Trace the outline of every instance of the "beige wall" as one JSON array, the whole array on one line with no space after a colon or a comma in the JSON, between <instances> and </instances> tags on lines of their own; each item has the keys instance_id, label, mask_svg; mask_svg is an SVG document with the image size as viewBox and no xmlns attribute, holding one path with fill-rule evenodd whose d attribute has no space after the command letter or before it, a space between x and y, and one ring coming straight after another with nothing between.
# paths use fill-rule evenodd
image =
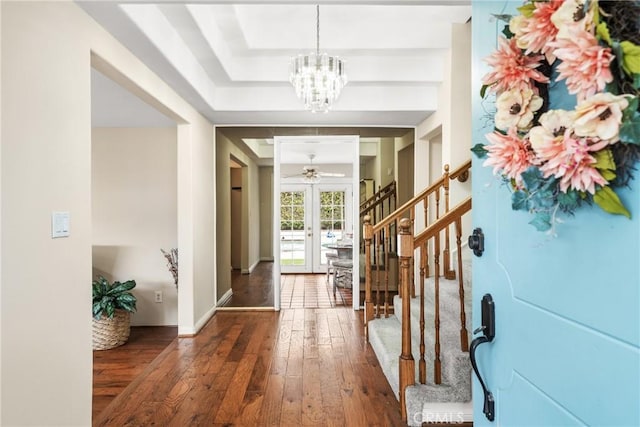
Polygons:
<instances>
[{"instance_id":1,"label":"beige wall","mask_svg":"<svg viewBox=\"0 0 640 427\"><path fill-rule=\"evenodd\" d=\"M241 269L241 263L242 255L241 251L242 233L242 200L243 196L242 179L242 169L238 167L230 168L230 184L231 188L230 197L230 218L231 236L235 236L238 238L231 238L231 265L233 269Z\"/></svg>"},{"instance_id":2,"label":"beige wall","mask_svg":"<svg viewBox=\"0 0 640 427\"><path fill-rule=\"evenodd\" d=\"M250 236L260 236L259 169L251 159L220 132L216 132L216 138L217 190L216 194L217 206L217 263L218 267L217 276L217 293L216 298L219 302L231 288L231 220L230 216L231 186L229 168L229 160L232 156L240 163L247 166L242 168L243 181L242 202L243 209L242 218L242 229L248 231L241 236L241 266L243 273L248 273L259 262L260 244L259 239Z\"/></svg>"},{"instance_id":3,"label":"beige wall","mask_svg":"<svg viewBox=\"0 0 640 427\"><path fill-rule=\"evenodd\" d=\"M260 252L259 256L262 261L273 261L274 257L273 248L273 167L259 167L259 187L260 209Z\"/></svg>"},{"instance_id":4,"label":"beige wall","mask_svg":"<svg viewBox=\"0 0 640 427\"><path fill-rule=\"evenodd\" d=\"M137 285L133 292L137 299L137 312L132 315L132 325L177 325L177 290L160 249L168 250L177 246L177 132L175 128L92 128L92 194L93 268L94 278L100 273L110 280L136 280ZM163 303L155 303L155 291L162 291Z\"/></svg>"},{"instance_id":5,"label":"beige wall","mask_svg":"<svg viewBox=\"0 0 640 427\"><path fill-rule=\"evenodd\" d=\"M181 332L195 331L215 308L215 234L213 140L212 126L190 106L72 2L2 2L2 86L1 221L2 345L2 425L49 425L86 426L91 424L92 361L91 342L91 258L92 248L91 201L91 122L90 71L92 61L103 74L121 76L124 83L158 107L174 112L174 118L182 122L178 130L178 240L181 253L179 319ZM70 238L51 239L51 211L70 211Z\"/></svg>"}]
</instances>

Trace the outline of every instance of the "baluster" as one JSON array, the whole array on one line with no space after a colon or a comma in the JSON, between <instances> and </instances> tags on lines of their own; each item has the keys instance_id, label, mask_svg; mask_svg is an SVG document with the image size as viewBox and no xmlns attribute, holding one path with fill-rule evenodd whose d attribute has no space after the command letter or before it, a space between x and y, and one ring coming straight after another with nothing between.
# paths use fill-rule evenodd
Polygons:
<instances>
[{"instance_id":1,"label":"baluster","mask_svg":"<svg viewBox=\"0 0 640 427\"><path fill-rule=\"evenodd\" d=\"M429 198L427 195L423 200L424 212L424 217L425 227L426 229L429 225ZM425 267L425 277L429 277L430 273L428 259L428 244L425 243L424 248L425 253L425 257L427 260Z\"/></svg>"},{"instance_id":2,"label":"baluster","mask_svg":"<svg viewBox=\"0 0 640 427\"><path fill-rule=\"evenodd\" d=\"M435 272L434 275L434 313L435 343L434 348L435 352L434 363L434 384L441 384L441 371L440 348L440 320L439 297L439 286L440 268L439 264L440 250L440 233L436 233L434 237L434 268Z\"/></svg>"},{"instance_id":3,"label":"baluster","mask_svg":"<svg viewBox=\"0 0 640 427\"><path fill-rule=\"evenodd\" d=\"M373 231L373 227L371 224L371 217L367 214L364 218L363 232L365 260L365 311L364 315L365 327L365 337L368 343L369 336L368 333L368 323L374 318L372 296L372 284L371 271L372 267L371 262L371 248Z\"/></svg>"},{"instance_id":4,"label":"baluster","mask_svg":"<svg viewBox=\"0 0 640 427\"><path fill-rule=\"evenodd\" d=\"M436 206L435 209L435 221L437 221L440 217L440 188L437 188L434 193ZM436 276L440 275L440 271L439 269L434 267L435 268L434 275ZM439 232L438 235L440 234ZM435 248L434 251L435 253Z\"/></svg>"},{"instance_id":5,"label":"baluster","mask_svg":"<svg viewBox=\"0 0 640 427\"><path fill-rule=\"evenodd\" d=\"M374 236L374 242L377 252L377 256L375 260L376 265L375 272L376 270L375 287L375 295L376 293L375 302L375 317L378 318L380 317L380 264L379 259L381 256L381 251L379 246L382 232L378 231Z\"/></svg>"},{"instance_id":6,"label":"baluster","mask_svg":"<svg viewBox=\"0 0 640 427\"><path fill-rule=\"evenodd\" d=\"M425 267L427 263L427 251L426 253L427 243L425 242L420 248L420 293L420 343L419 350L420 348L419 369L419 382L426 385L426 366L425 353L426 349L425 340L425 312L424 314L425 306Z\"/></svg>"},{"instance_id":7,"label":"baluster","mask_svg":"<svg viewBox=\"0 0 640 427\"><path fill-rule=\"evenodd\" d=\"M385 318L388 318L389 314L389 271L390 267L389 262L390 240L390 229L389 225L385 225L384 258L385 274L384 281L385 279L384 296L384 310Z\"/></svg>"},{"instance_id":8,"label":"baluster","mask_svg":"<svg viewBox=\"0 0 640 427\"><path fill-rule=\"evenodd\" d=\"M469 351L468 336L468 332L466 328L466 317L464 300L465 296L465 293L463 285L463 274L462 255L461 246L462 224L461 218L459 217L455 220L456 234L456 242L458 269L459 290L460 312L460 321L461 327L460 331L461 351L467 352Z\"/></svg>"},{"instance_id":9,"label":"baluster","mask_svg":"<svg viewBox=\"0 0 640 427\"><path fill-rule=\"evenodd\" d=\"M411 294L411 298L416 298L415 283L415 254L412 254L410 262L410 272ZM414 232L415 214L415 205L411 207L410 212L410 222L412 236Z\"/></svg>"},{"instance_id":10,"label":"baluster","mask_svg":"<svg viewBox=\"0 0 640 427\"><path fill-rule=\"evenodd\" d=\"M455 280L455 270L451 269L450 248L450 228L448 224L445 229L445 246L443 254L443 261L444 277L449 280ZM445 213L449 212L449 202L450 204L449 195L450 185L449 170L449 166L447 163L444 167L443 181L445 204Z\"/></svg>"},{"instance_id":11,"label":"baluster","mask_svg":"<svg viewBox=\"0 0 640 427\"><path fill-rule=\"evenodd\" d=\"M400 404L402 419L406 421L407 417L405 395L406 387L415 384L415 364L411 349L410 301L409 297L410 289L410 261L413 256L413 235L410 231L411 221L405 218L400 221L400 249L399 253L400 257L401 283L403 294L407 297L402 299L402 351L399 360L399 376Z\"/></svg>"}]
</instances>

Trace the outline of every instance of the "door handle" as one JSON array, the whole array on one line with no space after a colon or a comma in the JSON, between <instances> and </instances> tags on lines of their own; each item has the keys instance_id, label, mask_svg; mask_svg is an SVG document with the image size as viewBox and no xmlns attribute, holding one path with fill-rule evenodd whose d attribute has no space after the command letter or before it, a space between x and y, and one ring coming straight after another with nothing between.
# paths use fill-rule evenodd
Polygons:
<instances>
[{"instance_id":1,"label":"door handle","mask_svg":"<svg viewBox=\"0 0 640 427\"><path fill-rule=\"evenodd\" d=\"M478 337L473 340L470 346L470 356L472 367L478 379L483 390L484 398L484 403L483 412L489 421L494 421L495 415L495 402L492 394L488 389L478 369L476 359L476 352L477 348L480 344L492 342L495 336L495 306L491 294L485 294L482 299L481 306L481 311L482 325L473 331L474 335L481 332L483 335Z\"/></svg>"},{"instance_id":2,"label":"door handle","mask_svg":"<svg viewBox=\"0 0 640 427\"><path fill-rule=\"evenodd\" d=\"M473 250L474 255L481 257L484 250L484 235L481 228L476 228L473 230L473 234L468 237L468 244L469 248Z\"/></svg>"}]
</instances>

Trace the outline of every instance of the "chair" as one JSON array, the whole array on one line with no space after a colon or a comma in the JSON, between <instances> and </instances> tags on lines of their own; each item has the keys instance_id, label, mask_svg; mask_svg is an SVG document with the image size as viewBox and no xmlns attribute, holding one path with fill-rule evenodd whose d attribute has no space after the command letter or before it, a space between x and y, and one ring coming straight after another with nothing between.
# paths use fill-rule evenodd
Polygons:
<instances>
[{"instance_id":1,"label":"chair","mask_svg":"<svg viewBox=\"0 0 640 427\"><path fill-rule=\"evenodd\" d=\"M350 259L338 259L331 262L334 270L333 279L333 288L334 296L336 291L336 287L339 286L345 288L352 288L352 279L353 261Z\"/></svg>"},{"instance_id":2,"label":"chair","mask_svg":"<svg viewBox=\"0 0 640 427\"><path fill-rule=\"evenodd\" d=\"M327 254L326 252L327 266L327 284L329 284L330 277L334 272L334 268L332 264L333 262L334 261L338 259L338 255L337 252L328 252Z\"/></svg>"}]
</instances>

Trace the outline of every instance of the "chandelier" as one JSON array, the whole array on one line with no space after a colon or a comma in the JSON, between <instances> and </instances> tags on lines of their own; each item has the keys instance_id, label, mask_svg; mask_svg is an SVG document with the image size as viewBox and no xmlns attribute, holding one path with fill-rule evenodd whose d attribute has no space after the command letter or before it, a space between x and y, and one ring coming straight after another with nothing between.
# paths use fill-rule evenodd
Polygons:
<instances>
[{"instance_id":1,"label":"chandelier","mask_svg":"<svg viewBox=\"0 0 640 427\"><path fill-rule=\"evenodd\" d=\"M320 32L319 15L319 5L316 5L316 52L305 55L299 55L291 59L290 81L295 89L297 97L303 101L306 109L315 112L327 112L338 97L347 80L344 61L335 56L330 56L326 53L320 54L319 39Z\"/></svg>"}]
</instances>

